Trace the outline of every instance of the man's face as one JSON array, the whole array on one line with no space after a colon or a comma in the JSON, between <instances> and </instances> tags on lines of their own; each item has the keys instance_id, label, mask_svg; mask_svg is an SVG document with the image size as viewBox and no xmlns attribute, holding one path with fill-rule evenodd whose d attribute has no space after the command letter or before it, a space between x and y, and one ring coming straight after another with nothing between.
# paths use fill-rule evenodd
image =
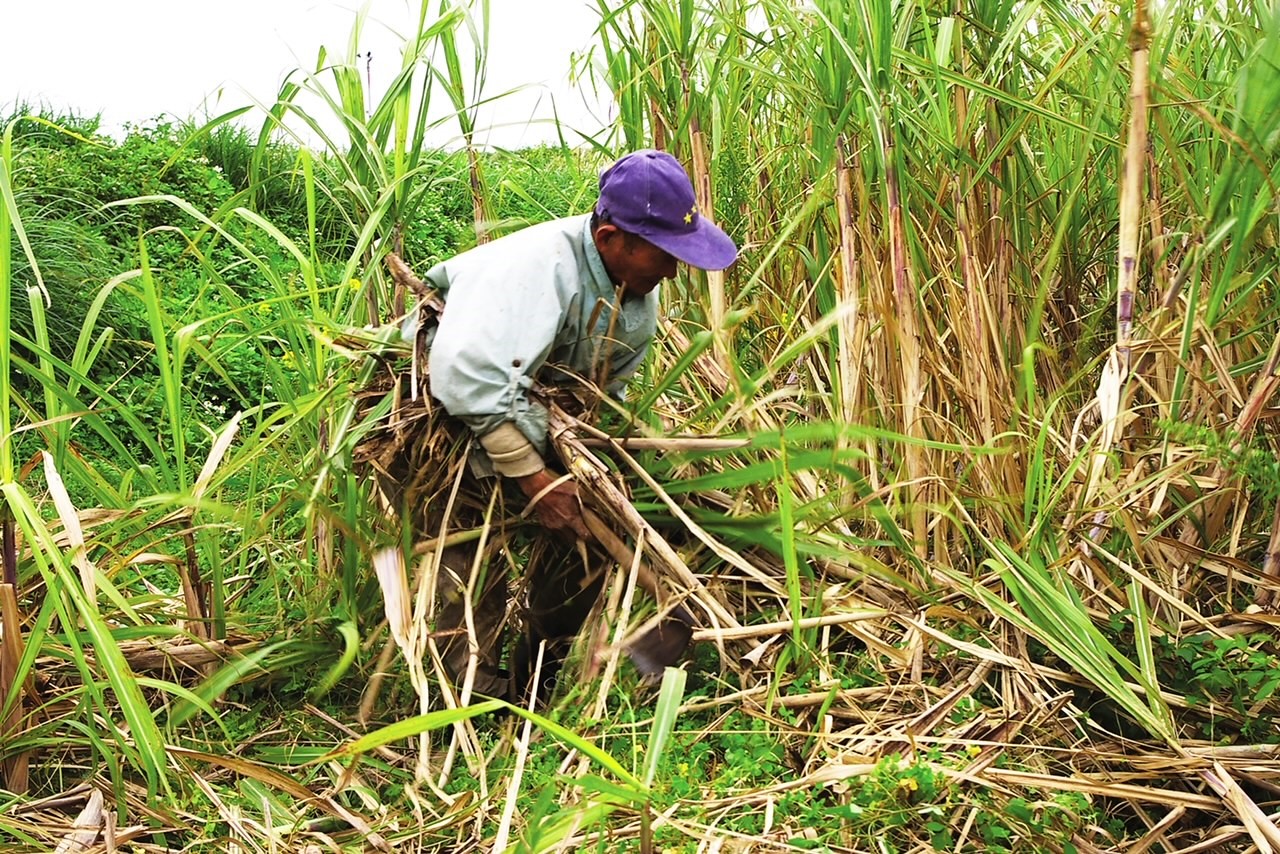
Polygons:
<instances>
[{"instance_id":1,"label":"man's face","mask_svg":"<svg viewBox=\"0 0 1280 854\"><path fill-rule=\"evenodd\" d=\"M677 261L673 256L641 237L621 231L614 225L606 223L600 225L595 232L595 242L607 271L615 285L622 285L627 296L642 297L647 295L665 278L672 278L676 275Z\"/></svg>"}]
</instances>

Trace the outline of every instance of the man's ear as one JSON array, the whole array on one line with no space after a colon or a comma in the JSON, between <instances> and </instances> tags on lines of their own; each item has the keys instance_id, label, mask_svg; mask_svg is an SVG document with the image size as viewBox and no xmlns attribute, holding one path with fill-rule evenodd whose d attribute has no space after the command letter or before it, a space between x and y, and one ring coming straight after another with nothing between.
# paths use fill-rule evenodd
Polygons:
<instances>
[{"instance_id":1,"label":"man's ear","mask_svg":"<svg viewBox=\"0 0 1280 854\"><path fill-rule=\"evenodd\" d=\"M626 233L616 226L610 223L600 223L593 233L593 242L604 265L606 273L615 286L621 284L618 268L625 255L623 250L625 243Z\"/></svg>"},{"instance_id":2,"label":"man's ear","mask_svg":"<svg viewBox=\"0 0 1280 854\"><path fill-rule=\"evenodd\" d=\"M606 222L599 224L593 234L594 240L598 248L611 243L620 238L623 233L617 226L611 223Z\"/></svg>"}]
</instances>

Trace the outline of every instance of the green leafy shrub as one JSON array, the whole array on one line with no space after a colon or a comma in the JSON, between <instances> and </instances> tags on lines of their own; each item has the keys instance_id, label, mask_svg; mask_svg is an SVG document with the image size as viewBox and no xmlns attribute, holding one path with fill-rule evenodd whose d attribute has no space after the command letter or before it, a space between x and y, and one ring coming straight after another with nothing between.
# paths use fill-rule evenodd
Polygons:
<instances>
[{"instance_id":1,"label":"green leafy shrub","mask_svg":"<svg viewBox=\"0 0 1280 854\"><path fill-rule=\"evenodd\" d=\"M1275 653L1275 640L1272 635L1260 632L1224 637L1202 631L1176 640L1164 635L1157 639L1157 652L1168 665L1170 688L1184 693L1188 701L1204 709L1209 716L1201 725L1205 736L1219 740L1235 741L1237 737L1246 741L1277 742L1280 738L1274 723L1276 713L1280 708L1275 696L1280 686L1280 658ZM1234 712L1240 723L1218 720L1215 709Z\"/></svg>"}]
</instances>

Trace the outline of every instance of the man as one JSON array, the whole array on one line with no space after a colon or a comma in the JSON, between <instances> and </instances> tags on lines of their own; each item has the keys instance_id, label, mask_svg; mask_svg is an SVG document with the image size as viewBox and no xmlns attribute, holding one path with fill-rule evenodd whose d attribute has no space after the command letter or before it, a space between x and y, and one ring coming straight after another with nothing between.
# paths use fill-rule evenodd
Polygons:
<instances>
[{"instance_id":1,"label":"man","mask_svg":"<svg viewBox=\"0 0 1280 854\"><path fill-rule=\"evenodd\" d=\"M642 362L657 325L658 283L676 274L677 260L705 270L722 270L734 261L738 250L726 233L699 214L690 180L678 161L664 152L645 150L628 154L602 173L594 213L538 224L471 250L433 267L425 276L446 302L429 354L431 395L474 432L494 472L514 481L530 501L542 526L571 538L589 538L572 479L563 479L546 465L547 412L528 396L533 383L564 384L583 376L613 393ZM601 585L566 548L526 568L529 595L525 642L517 648L510 694L522 695L542 643L548 644L542 669L551 684L567 649L593 605ZM483 693L492 693L502 685L497 653L480 649L487 658L475 686ZM445 560L458 584L470 571L470 560ZM462 672L458 643L443 656L454 676ZM505 599L505 586L493 585L486 595ZM446 608L440 623L458 618Z\"/></svg>"}]
</instances>

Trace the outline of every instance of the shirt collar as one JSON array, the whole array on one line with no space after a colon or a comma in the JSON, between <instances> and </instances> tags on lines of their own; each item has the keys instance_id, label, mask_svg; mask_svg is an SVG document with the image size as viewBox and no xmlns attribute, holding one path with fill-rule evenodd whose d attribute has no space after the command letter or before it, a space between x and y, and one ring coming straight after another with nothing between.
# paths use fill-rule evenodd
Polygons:
<instances>
[{"instance_id":1,"label":"shirt collar","mask_svg":"<svg viewBox=\"0 0 1280 854\"><path fill-rule=\"evenodd\" d=\"M589 271L598 294L611 297L615 290L594 241L591 226L591 214L583 216L583 238L584 253Z\"/></svg>"}]
</instances>

